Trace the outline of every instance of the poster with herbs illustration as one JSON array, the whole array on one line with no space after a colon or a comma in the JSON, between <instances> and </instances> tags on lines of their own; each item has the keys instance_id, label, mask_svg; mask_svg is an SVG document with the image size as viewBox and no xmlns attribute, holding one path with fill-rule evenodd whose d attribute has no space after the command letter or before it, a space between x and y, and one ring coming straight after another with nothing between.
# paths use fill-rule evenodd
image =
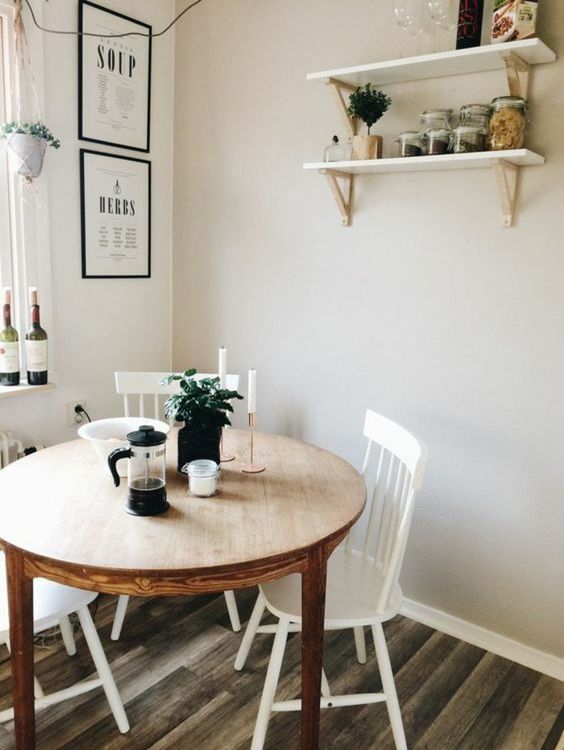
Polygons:
<instances>
[{"instance_id":1,"label":"poster with herbs illustration","mask_svg":"<svg viewBox=\"0 0 564 750\"><path fill-rule=\"evenodd\" d=\"M86 0L80 0L79 11L79 88L79 139L136 150L148 152L150 147L151 49L152 26ZM126 36L112 36L121 34L133 34Z\"/></svg>"},{"instance_id":2,"label":"poster with herbs illustration","mask_svg":"<svg viewBox=\"0 0 564 750\"><path fill-rule=\"evenodd\" d=\"M149 278L151 274L151 165L149 161L82 149L80 154L82 236L82 278Z\"/></svg>"}]
</instances>

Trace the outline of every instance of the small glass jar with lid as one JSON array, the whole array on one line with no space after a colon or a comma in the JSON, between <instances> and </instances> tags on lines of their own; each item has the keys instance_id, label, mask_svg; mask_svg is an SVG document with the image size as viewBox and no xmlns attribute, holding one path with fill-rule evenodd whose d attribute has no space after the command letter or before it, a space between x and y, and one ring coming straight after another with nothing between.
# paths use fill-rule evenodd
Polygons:
<instances>
[{"instance_id":1,"label":"small glass jar with lid","mask_svg":"<svg viewBox=\"0 0 564 750\"><path fill-rule=\"evenodd\" d=\"M333 162L346 161L350 159L350 155L351 149L350 145L339 139L339 136L334 135L330 144L324 149L323 156L323 162Z\"/></svg>"},{"instance_id":2,"label":"small glass jar with lid","mask_svg":"<svg viewBox=\"0 0 564 750\"><path fill-rule=\"evenodd\" d=\"M452 133L453 153L464 153L485 151L487 148L487 135L482 126L460 124Z\"/></svg>"},{"instance_id":3,"label":"small glass jar with lid","mask_svg":"<svg viewBox=\"0 0 564 750\"><path fill-rule=\"evenodd\" d=\"M400 157L410 157L425 155L424 137L419 131L403 131L395 140L395 142L399 143L399 153Z\"/></svg>"},{"instance_id":4,"label":"small glass jar with lid","mask_svg":"<svg viewBox=\"0 0 564 750\"><path fill-rule=\"evenodd\" d=\"M487 134L489 126L489 122L491 113L491 108L489 104L468 104L460 107L459 120L459 125L463 125L474 126L482 128L483 132Z\"/></svg>"},{"instance_id":5,"label":"small glass jar with lid","mask_svg":"<svg viewBox=\"0 0 564 750\"><path fill-rule=\"evenodd\" d=\"M182 470L188 474L188 487L190 494L196 497L206 498L215 495L219 489L219 467L217 463L211 460L200 459L192 461L184 466Z\"/></svg>"},{"instance_id":6,"label":"small glass jar with lid","mask_svg":"<svg viewBox=\"0 0 564 750\"><path fill-rule=\"evenodd\" d=\"M495 98L492 102L492 114L490 119L488 137L488 149L493 150L502 150L519 149L524 146L526 125L527 103L521 96L503 96Z\"/></svg>"},{"instance_id":7,"label":"small glass jar with lid","mask_svg":"<svg viewBox=\"0 0 564 750\"><path fill-rule=\"evenodd\" d=\"M438 128L427 131L425 135L425 146L427 155L438 155L447 154L451 148L452 129Z\"/></svg>"},{"instance_id":8,"label":"small glass jar with lid","mask_svg":"<svg viewBox=\"0 0 564 750\"><path fill-rule=\"evenodd\" d=\"M432 130L452 130L453 109L431 109L430 110L426 110L419 116L422 133L427 133Z\"/></svg>"}]
</instances>

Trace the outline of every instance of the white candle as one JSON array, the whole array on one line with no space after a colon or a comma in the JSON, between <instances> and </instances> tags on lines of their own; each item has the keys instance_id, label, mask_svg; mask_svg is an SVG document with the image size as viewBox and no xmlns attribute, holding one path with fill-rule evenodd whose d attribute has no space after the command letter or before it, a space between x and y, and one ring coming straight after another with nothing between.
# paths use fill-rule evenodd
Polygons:
<instances>
[{"instance_id":1,"label":"white candle","mask_svg":"<svg viewBox=\"0 0 564 750\"><path fill-rule=\"evenodd\" d=\"M256 369L250 369L248 375L248 413L252 414L256 412Z\"/></svg>"},{"instance_id":2,"label":"white candle","mask_svg":"<svg viewBox=\"0 0 564 750\"><path fill-rule=\"evenodd\" d=\"M226 387L227 361L227 352L225 347L220 347L219 352L218 372L220 380L220 388L225 389Z\"/></svg>"}]
</instances>

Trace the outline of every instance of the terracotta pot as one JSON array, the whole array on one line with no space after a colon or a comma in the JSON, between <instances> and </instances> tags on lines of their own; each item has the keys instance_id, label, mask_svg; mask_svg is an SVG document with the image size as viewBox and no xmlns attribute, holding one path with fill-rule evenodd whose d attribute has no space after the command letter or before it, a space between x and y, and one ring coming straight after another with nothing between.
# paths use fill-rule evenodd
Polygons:
<instances>
[{"instance_id":1,"label":"terracotta pot","mask_svg":"<svg viewBox=\"0 0 564 750\"><path fill-rule=\"evenodd\" d=\"M220 450L221 428L217 428L203 431L194 431L185 426L178 431L178 461L177 466L179 473L185 464L197 459L208 459L220 464Z\"/></svg>"},{"instance_id":2,"label":"terracotta pot","mask_svg":"<svg viewBox=\"0 0 564 750\"><path fill-rule=\"evenodd\" d=\"M382 136L376 135L355 135L353 139L351 160L367 160L378 159L382 157L382 152L383 140Z\"/></svg>"},{"instance_id":3,"label":"terracotta pot","mask_svg":"<svg viewBox=\"0 0 564 750\"><path fill-rule=\"evenodd\" d=\"M8 150L11 169L17 174L27 178L37 178L41 172L47 143L44 139L26 134L18 133L13 133L7 141Z\"/></svg>"}]
</instances>

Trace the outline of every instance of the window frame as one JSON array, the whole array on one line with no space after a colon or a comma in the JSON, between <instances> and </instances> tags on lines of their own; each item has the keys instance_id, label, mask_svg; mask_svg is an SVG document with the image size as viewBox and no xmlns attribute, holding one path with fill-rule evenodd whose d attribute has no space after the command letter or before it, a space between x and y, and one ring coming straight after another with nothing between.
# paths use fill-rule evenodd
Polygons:
<instances>
[{"instance_id":1,"label":"window frame","mask_svg":"<svg viewBox=\"0 0 564 750\"><path fill-rule=\"evenodd\" d=\"M49 335L49 382L56 382L52 299L49 212L47 177L44 172L33 184L33 190L21 185L20 178L9 171L5 146L0 145L0 181L6 185L5 191L9 204L9 226L0 230L0 245L4 248L0 260L2 264L2 284L11 286L13 291L13 321L20 334L20 345L23 349L23 334L30 324L28 300L28 286L36 286L40 294L42 322ZM0 0L0 33L2 37L0 48L4 74L0 81L4 91L6 120L16 119L12 94L15 90L15 48L13 28L14 10L13 0ZM43 71L44 50L42 34L26 19L26 30L41 108L44 113L44 82ZM37 11L39 24L43 21L42 6ZM21 362L26 363L21 350Z\"/></svg>"}]
</instances>

